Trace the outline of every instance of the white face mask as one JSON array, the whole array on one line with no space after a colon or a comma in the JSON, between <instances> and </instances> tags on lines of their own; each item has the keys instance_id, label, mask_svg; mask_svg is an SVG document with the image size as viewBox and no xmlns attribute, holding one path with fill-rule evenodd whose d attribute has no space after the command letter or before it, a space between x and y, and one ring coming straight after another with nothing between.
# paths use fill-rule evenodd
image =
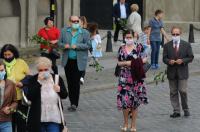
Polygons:
<instances>
[{"instance_id":1,"label":"white face mask","mask_svg":"<svg viewBox=\"0 0 200 132\"><path fill-rule=\"evenodd\" d=\"M177 42L177 44L180 40L180 36L172 36L172 39L174 43Z\"/></svg>"},{"instance_id":2,"label":"white face mask","mask_svg":"<svg viewBox=\"0 0 200 132\"><path fill-rule=\"evenodd\" d=\"M135 41L134 39L125 39L126 44L129 45L133 45Z\"/></svg>"}]
</instances>

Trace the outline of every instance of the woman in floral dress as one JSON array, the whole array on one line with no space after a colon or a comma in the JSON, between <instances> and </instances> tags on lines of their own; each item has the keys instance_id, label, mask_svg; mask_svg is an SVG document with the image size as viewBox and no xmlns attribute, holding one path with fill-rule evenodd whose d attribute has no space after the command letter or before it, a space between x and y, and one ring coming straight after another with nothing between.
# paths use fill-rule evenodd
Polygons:
<instances>
[{"instance_id":1,"label":"woman in floral dress","mask_svg":"<svg viewBox=\"0 0 200 132\"><path fill-rule=\"evenodd\" d=\"M147 103L146 90L143 79L138 80L133 78L132 70L131 65L131 60L136 59L139 57L139 53L137 49L137 44L136 40L137 40L133 33L129 30L125 35L125 40L126 44L120 47L118 53L118 66L120 67L119 74L118 94L117 95L117 103L118 109L123 111L124 119L124 125L121 129L125 132L128 128L128 117L129 111L131 111L132 117L131 128L131 132L136 132L136 120L138 108L141 104L145 104ZM144 64L147 60L147 58L143 58L142 61Z\"/></svg>"}]
</instances>

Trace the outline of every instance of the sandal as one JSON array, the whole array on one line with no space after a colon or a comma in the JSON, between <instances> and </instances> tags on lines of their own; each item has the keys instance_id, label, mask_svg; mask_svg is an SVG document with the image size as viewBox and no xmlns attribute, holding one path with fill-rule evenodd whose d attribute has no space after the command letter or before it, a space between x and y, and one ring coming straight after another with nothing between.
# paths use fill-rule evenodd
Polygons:
<instances>
[{"instance_id":1,"label":"sandal","mask_svg":"<svg viewBox=\"0 0 200 132\"><path fill-rule=\"evenodd\" d=\"M131 128L130 131L132 132L136 132L136 129L135 128Z\"/></svg>"},{"instance_id":2,"label":"sandal","mask_svg":"<svg viewBox=\"0 0 200 132\"><path fill-rule=\"evenodd\" d=\"M127 130L127 127L122 127L121 130L123 132L127 132L128 128Z\"/></svg>"}]
</instances>

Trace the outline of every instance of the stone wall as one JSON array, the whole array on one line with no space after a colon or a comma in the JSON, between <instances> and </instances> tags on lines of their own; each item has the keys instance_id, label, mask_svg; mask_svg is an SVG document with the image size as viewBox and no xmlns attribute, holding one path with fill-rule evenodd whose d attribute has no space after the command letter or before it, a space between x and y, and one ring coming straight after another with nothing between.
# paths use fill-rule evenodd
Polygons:
<instances>
[{"instance_id":1,"label":"stone wall","mask_svg":"<svg viewBox=\"0 0 200 132\"><path fill-rule=\"evenodd\" d=\"M145 12L145 23L147 24L149 19L153 17L156 9L160 9L164 11L165 15L164 19L165 23L165 26L167 30L173 25L177 25L181 26L184 30L184 31L188 31L189 25L191 23L195 24L195 25L200 27L200 1L198 0L144 0Z\"/></svg>"}]
</instances>

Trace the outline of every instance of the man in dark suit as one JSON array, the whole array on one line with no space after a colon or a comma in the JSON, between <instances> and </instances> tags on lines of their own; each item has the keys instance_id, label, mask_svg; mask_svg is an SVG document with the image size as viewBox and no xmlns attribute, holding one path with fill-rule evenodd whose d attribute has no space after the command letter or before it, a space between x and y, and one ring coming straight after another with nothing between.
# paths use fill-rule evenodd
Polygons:
<instances>
[{"instance_id":1,"label":"man in dark suit","mask_svg":"<svg viewBox=\"0 0 200 132\"><path fill-rule=\"evenodd\" d=\"M118 2L114 5L113 10L113 16L115 20L116 27L114 35L114 40L115 42L118 41L118 37L119 31L123 29L122 24L121 26L120 21L124 23L126 23L127 19L130 14L130 9L129 5L124 1L126 0L118 0Z\"/></svg>"},{"instance_id":2,"label":"man in dark suit","mask_svg":"<svg viewBox=\"0 0 200 132\"><path fill-rule=\"evenodd\" d=\"M180 111L179 95L180 93L182 107L184 114L185 117L190 116L189 107L188 108L187 89L187 80L189 76L188 65L188 63L192 62L192 61L194 57L190 43L184 41L180 39L181 31L182 30L178 27L173 27L171 31L172 35L172 41L169 42L164 45L163 57L163 61L166 65L167 63L167 77L169 81L170 93L170 98L172 106L174 110L174 114L170 115L171 118L176 118L181 116Z\"/></svg>"}]
</instances>

